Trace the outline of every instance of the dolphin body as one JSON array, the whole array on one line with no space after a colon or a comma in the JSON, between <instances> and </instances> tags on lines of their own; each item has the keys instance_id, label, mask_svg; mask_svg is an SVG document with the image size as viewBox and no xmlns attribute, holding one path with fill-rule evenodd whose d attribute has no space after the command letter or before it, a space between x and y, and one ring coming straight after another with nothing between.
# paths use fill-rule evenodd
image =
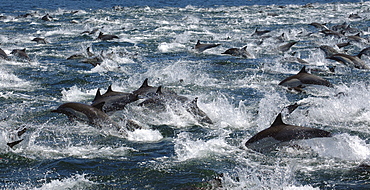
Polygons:
<instances>
[{"instance_id":1,"label":"dolphin body","mask_svg":"<svg viewBox=\"0 0 370 190\"><path fill-rule=\"evenodd\" d=\"M222 44L213 44L215 43L204 44L200 43L200 41L199 39L194 47L194 48L198 53L199 51L199 53L211 48L216 47Z\"/></svg>"},{"instance_id":2,"label":"dolphin body","mask_svg":"<svg viewBox=\"0 0 370 190\"><path fill-rule=\"evenodd\" d=\"M293 42L289 42L285 44L278 47L277 50L281 52L285 52L290 50L291 47L297 43L299 42L296 41L291 41Z\"/></svg>"},{"instance_id":3,"label":"dolphin body","mask_svg":"<svg viewBox=\"0 0 370 190\"><path fill-rule=\"evenodd\" d=\"M35 37L37 38L34 38L30 41L34 41L38 44L47 44L47 41L43 38Z\"/></svg>"},{"instance_id":4,"label":"dolphin body","mask_svg":"<svg viewBox=\"0 0 370 190\"><path fill-rule=\"evenodd\" d=\"M11 50L13 51L9 54L12 54L22 59L25 59L29 61L30 59L26 52L26 48L22 49L17 49Z\"/></svg>"},{"instance_id":5,"label":"dolphin body","mask_svg":"<svg viewBox=\"0 0 370 190\"><path fill-rule=\"evenodd\" d=\"M333 85L328 81L318 76L308 73L307 73L305 65L297 74L289 77L280 82L279 85L286 86L286 87L295 89L299 91L307 85L323 85L329 87L333 87Z\"/></svg>"},{"instance_id":6,"label":"dolphin body","mask_svg":"<svg viewBox=\"0 0 370 190\"><path fill-rule=\"evenodd\" d=\"M116 111L124 109L126 105L133 102L140 99L137 94L120 92L114 91L112 90L111 86L109 86L107 92L102 95L100 92L100 89L98 89L95 97L92 103L92 106L95 107L99 108L100 104L104 103L102 110L105 112L109 112Z\"/></svg>"},{"instance_id":7,"label":"dolphin body","mask_svg":"<svg viewBox=\"0 0 370 190\"><path fill-rule=\"evenodd\" d=\"M366 63L357 56L353 56L345 54L339 53L337 54L333 54L332 56L328 57L327 58L327 59L331 59L342 63L348 66L353 67L360 69L364 69L369 70L370 68L369 66L365 64Z\"/></svg>"},{"instance_id":8,"label":"dolphin body","mask_svg":"<svg viewBox=\"0 0 370 190\"><path fill-rule=\"evenodd\" d=\"M103 41L112 40L116 38L118 39L119 37L115 35L104 34L101 32L100 32L97 38L98 39L99 39Z\"/></svg>"},{"instance_id":9,"label":"dolphin body","mask_svg":"<svg viewBox=\"0 0 370 190\"><path fill-rule=\"evenodd\" d=\"M7 143L7 145L11 148L12 148L16 145L22 142L24 139L19 139L21 140L17 140ZM23 128L23 129L17 132L17 137L19 138L26 132L27 128Z\"/></svg>"},{"instance_id":10,"label":"dolphin body","mask_svg":"<svg viewBox=\"0 0 370 190\"><path fill-rule=\"evenodd\" d=\"M91 124L99 128L107 127L114 128L118 130L120 129L120 128L117 123L111 120L109 116L100 109L86 104L73 102L69 102L61 105L55 110L52 110L52 112L61 113L65 114L71 121L77 120L90 123ZM104 102L100 104L101 108L104 104Z\"/></svg>"},{"instance_id":11,"label":"dolphin body","mask_svg":"<svg viewBox=\"0 0 370 190\"><path fill-rule=\"evenodd\" d=\"M293 140L307 139L325 137L331 137L331 133L324 130L307 127L290 125L286 124L282 121L282 115L280 112L270 127L259 132L248 140L245 144L245 146L259 152L264 152L266 147L275 147L279 144L283 142L289 142ZM266 143L269 142L270 144ZM269 146L264 146L267 145Z\"/></svg>"},{"instance_id":12,"label":"dolphin body","mask_svg":"<svg viewBox=\"0 0 370 190\"><path fill-rule=\"evenodd\" d=\"M0 58L7 60L9 59L6 53L0 48Z\"/></svg>"},{"instance_id":13,"label":"dolphin body","mask_svg":"<svg viewBox=\"0 0 370 190\"><path fill-rule=\"evenodd\" d=\"M164 93L160 90L163 88L159 85L155 94L152 98L149 98L140 103L139 106L144 106L148 108L158 110L158 111L165 110L167 106L172 106L176 108L177 104L183 107L199 122L211 124L213 123L211 119L207 116L205 112L200 109L197 105L197 99L199 98L195 98L192 102L186 97L178 95L175 93Z\"/></svg>"},{"instance_id":14,"label":"dolphin body","mask_svg":"<svg viewBox=\"0 0 370 190\"><path fill-rule=\"evenodd\" d=\"M222 54L228 54L234 56L239 56L245 58L252 58L253 56L246 50L247 46L246 46L242 48L231 48L226 50L225 52L221 53Z\"/></svg>"}]
</instances>

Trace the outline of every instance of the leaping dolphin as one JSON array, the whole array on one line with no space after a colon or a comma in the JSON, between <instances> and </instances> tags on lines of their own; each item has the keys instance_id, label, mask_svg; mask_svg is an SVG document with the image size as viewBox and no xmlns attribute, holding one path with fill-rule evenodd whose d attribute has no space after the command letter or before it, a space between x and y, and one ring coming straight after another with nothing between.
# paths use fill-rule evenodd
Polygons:
<instances>
[{"instance_id":1,"label":"leaping dolphin","mask_svg":"<svg viewBox=\"0 0 370 190\"><path fill-rule=\"evenodd\" d=\"M119 37L115 35L103 34L103 32L100 32L98 37L96 38L102 40L103 41L112 40L116 38L118 39Z\"/></svg>"},{"instance_id":2,"label":"leaping dolphin","mask_svg":"<svg viewBox=\"0 0 370 190\"><path fill-rule=\"evenodd\" d=\"M106 112L116 111L124 109L126 105L133 102L140 99L137 94L120 92L114 91L112 90L111 86L109 86L107 92L102 95L100 92L100 89L98 89L95 97L92 103L92 106L96 107L97 105L98 109L100 105L103 101L104 102L104 106L102 108L103 111Z\"/></svg>"},{"instance_id":3,"label":"leaping dolphin","mask_svg":"<svg viewBox=\"0 0 370 190\"><path fill-rule=\"evenodd\" d=\"M8 59L8 57L6 53L0 48L0 58L2 58L6 60Z\"/></svg>"},{"instance_id":4,"label":"leaping dolphin","mask_svg":"<svg viewBox=\"0 0 370 190\"><path fill-rule=\"evenodd\" d=\"M248 140L245 144L245 146L254 150L259 151L264 151L262 145L268 141L272 141L274 146L275 145L282 142L288 142L294 140L307 139L325 137L331 137L331 133L324 130L307 127L290 125L286 124L282 121L282 115L280 112L270 127L259 132Z\"/></svg>"},{"instance_id":5,"label":"leaping dolphin","mask_svg":"<svg viewBox=\"0 0 370 190\"><path fill-rule=\"evenodd\" d=\"M9 54L12 54L22 59L25 59L29 61L30 59L26 52L26 48L22 49L17 49L11 50L13 51Z\"/></svg>"},{"instance_id":6,"label":"leaping dolphin","mask_svg":"<svg viewBox=\"0 0 370 190\"><path fill-rule=\"evenodd\" d=\"M323 85L329 87L333 87L333 85L328 81L318 76L308 73L307 73L305 65L300 71L298 74L291 76L285 79L278 84L286 87L295 89L299 91L307 85Z\"/></svg>"},{"instance_id":7,"label":"leaping dolphin","mask_svg":"<svg viewBox=\"0 0 370 190\"><path fill-rule=\"evenodd\" d=\"M213 44L215 43L204 44L200 43L200 40L198 40L196 46L195 44L194 48L198 53L199 51L199 53L211 48L216 47L222 44Z\"/></svg>"},{"instance_id":8,"label":"leaping dolphin","mask_svg":"<svg viewBox=\"0 0 370 190\"><path fill-rule=\"evenodd\" d=\"M252 58L253 56L246 50L247 46L242 47L244 48L231 48L226 50L225 52L221 53L222 54L228 54L234 56L239 56L245 58Z\"/></svg>"}]
</instances>

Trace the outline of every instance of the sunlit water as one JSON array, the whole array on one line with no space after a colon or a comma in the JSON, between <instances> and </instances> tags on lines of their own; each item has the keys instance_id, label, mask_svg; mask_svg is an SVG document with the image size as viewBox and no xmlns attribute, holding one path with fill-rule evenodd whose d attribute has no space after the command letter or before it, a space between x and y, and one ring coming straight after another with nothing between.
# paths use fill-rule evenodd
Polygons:
<instances>
[{"instance_id":1,"label":"sunlit water","mask_svg":"<svg viewBox=\"0 0 370 190\"><path fill-rule=\"evenodd\" d=\"M284 6L273 5L268 1L259 5L237 4L218 6L204 6L188 5L182 1L165 6L161 4L145 6L133 3L113 10L113 4L87 4L77 1L75 6L61 2L46 8L38 8L40 4L25 2L26 8L20 4L5 3L0 24L0 46L9 56L11 60L0 60L0 97L2 109L0 113L0 188L5 189L176 189L192 187L211 188L215 178L220 178L222 182L220 189L370 189L369 169L358 166L370 162L370 106L369 71L350 68L325 58L324 53L316 47L320 45L333 45L347 40L318 34L318 29L308 25L313 22L328 23L328 27L346 22L361 30L363 38L368 38L369 33L370 3L318 3L308 7L293 4ZM98 88L104 92L110 84L115 91L131 92L139 88L145 78L149 78L149 84L153 86L163 86L191 99L199 96L198 105L213 120L214 124L206 125L199 123L186 111L169 109L160 113L139 107L136 102L110 116L119 123L122 118L132 119L141 124L144 128L129 133L127 137L118 134L113 130L100 130L83 123L69 122L66 116L49 112L65 102L80 102L89 104L93 99ZM244 146L245 142L256 133L268 127L283 107L296 102L304 104L290 115L283 118L286 123L323 129L334 133L333 137L298 141L299 149L287 146L276 152L263 154L250 150ZM309 62L308 70L330 81L336 87L332 88L317 86L308 87L305 93L293 93L277 84L283 79L299 71L303 65L287 61L292 52ZM98 67L65 58L77 53L83 53L88 46L97 54L113 53L111 59L106 58ZM254 58L248 59L220 54L227 49L246 46ZM281 43L275 37L286 34L286 41L293 40L299 41L289 52L281 53L275 50ZM117 35L119 39L104 42L96 39L98 33L90 35L81 32L98 28L105 33ZM198 39L205 43L219 43L222 45L197 54L192 48ZM14 140L16 131L25 127L29 130L23 135L23 142L11 149L5 143ZM11 50L27 48L31 61L21 60L10 54ZM370 44L356 42L344 48L350 54L356 54ZM252 35L256 28L270 31L270 38L262 39ZM36 37L44 37L49 43L37 44L31 40ZM55 20L47 22L39 19L48 12ZM336 73L330 73L326 66L336 65ZM361 19L348 18L351 13L359 13ZM33 14L25 18L17 16L27 13ZM364 55L366 63L370 64L369 59Z\"/></svg>"}]
</instances>

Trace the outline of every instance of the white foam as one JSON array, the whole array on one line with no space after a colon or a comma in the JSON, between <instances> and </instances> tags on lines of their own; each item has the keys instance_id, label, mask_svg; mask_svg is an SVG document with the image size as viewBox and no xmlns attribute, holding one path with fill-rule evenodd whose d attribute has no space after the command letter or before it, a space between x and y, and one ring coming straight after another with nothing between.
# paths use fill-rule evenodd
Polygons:
<instances>
[{"instance_id":1,"label":"white foam","mask_svg":"<svg viewBox=\"0 0 370 190\"><path fill-rule=\"evenodd\" d=\"M63 88L61 92L63 96L62 99L62 101L71 102L80 102L85 101L90 97L94 97L96 93L96 89L87 90L80 88L75 85L68 89L68 90Z\"/></svg>"},{"instance_id":2,"label":"white foam","mask_svg":"<svg viewBox=\"0 0 370 190\"><path fill-rule=\"evenodd\" d=\"M131 141L142 142L154 142L159 141L164 138L163 137L160 132L156 130L146 129L138 129L132 132L128 132L128 136L127 139Z\"/></svg>"},{"instance_id":3,"label":"white foam","mask_svg":"<svg viewBox=\"0 0 370 190\"><path fill-rule=\"evenodd\" d=\"M88 178L86 174L75 174L68 178L51 180L50 182L46 182L40 187L36 187L32 189L37 190L49 190L51 189L56 190L75 189L86 189L93 188L94 185L97 185L97 183L90 180Z\"/></svg>"}]
</instances>

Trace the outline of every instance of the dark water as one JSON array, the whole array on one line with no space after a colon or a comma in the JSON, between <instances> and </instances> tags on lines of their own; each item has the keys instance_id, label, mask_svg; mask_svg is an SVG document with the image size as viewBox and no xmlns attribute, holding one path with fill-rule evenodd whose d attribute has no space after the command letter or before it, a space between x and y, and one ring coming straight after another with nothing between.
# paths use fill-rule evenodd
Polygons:
<instances>
[{"instance_id":1,"label":"dark water","mask_svg":"<svg viewBox=\"0 0 370 190\"><path fill-rule=\"evenodd\" d=\"M354 42L340 50L352 55L369 46L370 6L369 2L349 1L314 1L311 7L303 6L311 1L140 1L124 2L102 1L70 1L2 1L0 24L0 47L9 55L9 60L0 59L0 99L2 110L0 114L0 189L224 189L370 189L369 168L364 166L370 162L370 106L369 71L350 67L327 59L318 46L335 44L349 41L348 37L332 37L318 33L319 29L308 24L313 22L324 23L329 27L346 22L353 28L358 28L364 41ZM124 136L111 129L99 129L84 123L70 122L65 115L49 112L65 102L80 102L90 104L98 88L104 93L110 84L115 91L131 92L139 88L145 78L149 78L149 85L162 86L190 99L198 97L198 106L212 119L213 124L200 123L185 110L179 107L160 112L141 107L135 102L109 116L123 127L125 119L132 119L143 127ZM331 132L333 137L296 141L294 146L281 147L281 151L261 154L243 146L250 137L269 126L283 107L296 102L303 104L290 115L283 115L285 123L323 129ZM331 82L335 87L315 86L307 87L304 93L292 92L278 85L281 80L299 71L303 65L291 60L297 57L307 60L309 72L320 76ZM91 47L93 53L106 55L101 65L95 67L77 60L66 60L72 54L85 53L86 47ZM227 48L246 46L252 57L248 58L235 57L222 54ZM96 40L97 34L80 34L98 27L104 33L116 35L120 38L109 41ZM220 46L198 53L192 48L198 39L205 43L220 43ZM5 143L18 139L15 133L24 128L28 129L22 136L23 141L11 149ZM11 50L25 48L31 60L24 60L10 54ZM299 42L286 53L278 52L276 47L293 40ZM264 37L251 36L256 29L272 31ZM44 37L48 44L37 44L31 40L36 37ZM54 21L44 21L40 18L49 12ZM358 13L361 18L349 19L351 13ZM277 39L283 32L285 36L284 42ZM366 55L362 58L368 66L370 61ZM335 66L335 72L330 72L327 66ZM28 17L19 16L31 13Z\"/></svg>"}]
</instances>

